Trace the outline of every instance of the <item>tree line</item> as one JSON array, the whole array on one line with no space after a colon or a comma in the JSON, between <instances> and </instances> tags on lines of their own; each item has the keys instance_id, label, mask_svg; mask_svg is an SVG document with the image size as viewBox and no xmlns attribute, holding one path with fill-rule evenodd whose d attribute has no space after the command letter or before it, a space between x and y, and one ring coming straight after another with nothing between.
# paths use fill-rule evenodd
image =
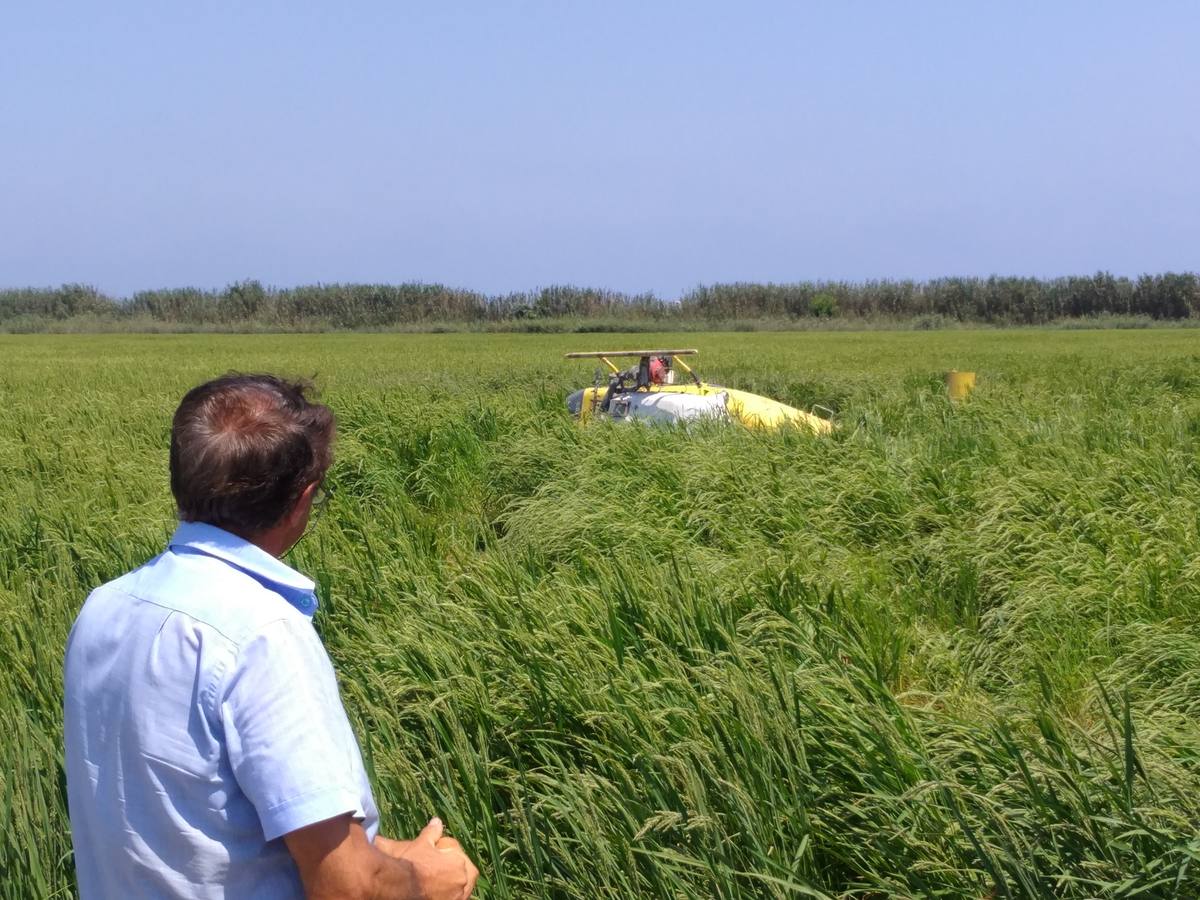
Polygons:
<instances>
[{"instance_id":1,"label":"tree line","mask_svg":"<svg viewBox=\"0 0 1200 900\"><path fill-rule=\"evenodd\" d=\"M298 329L376 329L466 325L535 330L536 323L569 320L639 324L718 325L748 321L783 322L833 318L887 322L965 323L1030 325L1101 316L1138 317L1160 320L1200 319L1200 276L1192 272L1143 275L1135 279L1104 273L1048 279L1014 277L942 278L929 280L811 281L784 284L734 283L699 286L674 300L600 289L560 286L496 295L432 284L327 284L275 289L249 279L215 291L187 288L144 291L119 300L86 285L0 290L0 327L10 330L53 327L56 322L135 329L153 327Z\"/></svg>"}]
</instances>

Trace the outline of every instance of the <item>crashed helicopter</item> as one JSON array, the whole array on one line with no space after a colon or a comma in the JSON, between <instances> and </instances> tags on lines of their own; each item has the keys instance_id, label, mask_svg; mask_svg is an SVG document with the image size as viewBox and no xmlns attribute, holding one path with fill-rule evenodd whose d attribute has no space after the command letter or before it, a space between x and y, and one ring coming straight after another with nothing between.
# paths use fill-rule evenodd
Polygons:
<instances>
[{"instance_id":1,"label":"crashed helicopter","mask_svg":"<svg viewBox=\"0 0 1200 900\"><path fill-rule=\"evenodd\" d=\"M787 426L803 428L817 435L828 434L833 428L832 420L813 412L807 412L763 396L702 381L682 357L698 355L696 349L658 349L647 350L575 352L565 354L566 359L600 359L610 371L606 387L599 384L599 372L594 386L574 391L566 399L567 410L582 422L605 418L620 422L644 421L668 424L701 420L733 421L752 429L772 430ZM619 368L612 359L638 358L637 365L625 369ZM677 369L682 369L691 380L686 382L677 379Z\"/></svg>"}]
</instances>

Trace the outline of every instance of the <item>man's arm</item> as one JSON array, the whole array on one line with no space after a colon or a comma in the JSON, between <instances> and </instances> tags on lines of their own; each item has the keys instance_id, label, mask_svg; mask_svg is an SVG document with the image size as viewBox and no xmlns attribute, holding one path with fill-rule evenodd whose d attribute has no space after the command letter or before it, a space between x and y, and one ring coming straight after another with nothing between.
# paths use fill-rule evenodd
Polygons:
<instances>
[{"instance_id":1,"label":"man's arm","mask_svg":"<svg viewBox=\"0 0 1200 900\"><path fill-rule=\"evenodd\" d=\"M387 853L369 843L363 828L349 815L343 815L292 831L283 837L298 867L308 900L466 900L472 892L478 872L456 842L442 836L443 824L435 817L411 843L380 838Z\"/></svg>"}]
</instances>

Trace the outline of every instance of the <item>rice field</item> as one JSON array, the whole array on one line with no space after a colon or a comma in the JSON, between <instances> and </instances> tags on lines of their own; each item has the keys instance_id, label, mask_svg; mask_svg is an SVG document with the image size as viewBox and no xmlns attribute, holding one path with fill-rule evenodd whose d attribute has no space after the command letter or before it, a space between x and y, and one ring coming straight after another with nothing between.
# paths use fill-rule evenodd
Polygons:
<instances>
[{"instance_id":1,"label":"rice field","mask_svg":"<svg viewBox=\"0 0 1200 900\"><path fill-rule=\"evenodd\" d=\"M316 623L333 658L373 779L386 833L406 837L437 812L479 863L483 898L1200 897L1200 342L1188 331L1029 332L582 335L0 336L0 898L74 895L61 759L61 659L67 631L88 590L159 553L174 524L166 474L169 416L186 387L230 369L314 376L340 420L332 506L288 561L316 579L323 604ZM576 427L562 408L567 391L592 382L592 367L562 360L562 352L629 344L695 345L709 380L836 412L841 428L830 438L723 428ZM940 379L949 368L976 370L980 385L968 402L950 405Z\"/></svg>"}]
</instances>

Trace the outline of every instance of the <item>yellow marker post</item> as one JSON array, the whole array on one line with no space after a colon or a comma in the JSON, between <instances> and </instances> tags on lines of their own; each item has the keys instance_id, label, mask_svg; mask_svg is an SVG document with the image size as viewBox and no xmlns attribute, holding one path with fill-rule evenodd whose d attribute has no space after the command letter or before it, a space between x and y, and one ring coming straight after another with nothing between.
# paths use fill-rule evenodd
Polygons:
<instances>
[{"instance_id":1,"label":"yellow marker post","mask_svg":"<svg viewBox=\"0 0 1200 900\"><path fill-rule=\"evenodd\" d=\"M961 372L957 370L951 370L945 377L949 399L956 401L964 399L974 390L976 383L976 375L974 371Z\"/></svg>"}]
</instances>

